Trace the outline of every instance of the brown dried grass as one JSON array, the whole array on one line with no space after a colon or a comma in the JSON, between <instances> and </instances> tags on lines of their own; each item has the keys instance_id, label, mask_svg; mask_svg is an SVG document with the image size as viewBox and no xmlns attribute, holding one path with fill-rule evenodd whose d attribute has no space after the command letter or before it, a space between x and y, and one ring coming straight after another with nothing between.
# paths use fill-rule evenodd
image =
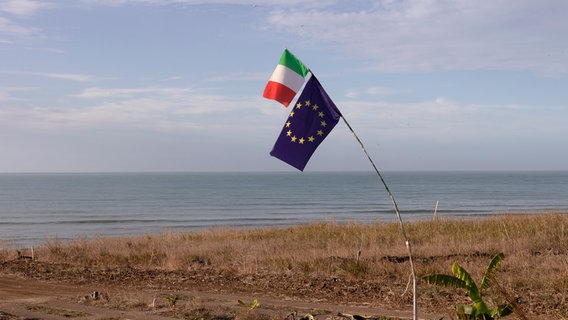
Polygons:
<instances>
[{"instance_id":1,"label":"brown dried grass","mask_svg":"<svg viewBox=\"0 0 568 320\"><path fill-rule=\"evenodd\" d=\"M167 232L160 235L149 235L127 238L111 238L79 239L66 243L51 240L34 252L41 261L58 263L62 262L71 263L80 267L103 266L108 268L128 266L143 269L184 270L204 266L241 274L269 273L273 274L294 273L367 279L389 282L398 287L406 286L409 274L406 248L398 223L360 224L356 223L340 224L332 221L282 228L254 229L240 229L220 228L188 233ZM405 227L412 245L418 276L436 273L450 274L451 263L457 262L472 274L475 280L480 279L488 263L497 252L504 252L505 259L498 277L499 282L510 294L523 298L521 305L528 314L537 314L545 309L553 308L553 313L561 319L568 318L568 214L564 212L540 212L531 214L505 214L487 218L449 219L406 223ZM421 299L424 304L431 300L447 299L448 304L468 301L459 291L420 284Z\"/></svg>"}]
</instances>

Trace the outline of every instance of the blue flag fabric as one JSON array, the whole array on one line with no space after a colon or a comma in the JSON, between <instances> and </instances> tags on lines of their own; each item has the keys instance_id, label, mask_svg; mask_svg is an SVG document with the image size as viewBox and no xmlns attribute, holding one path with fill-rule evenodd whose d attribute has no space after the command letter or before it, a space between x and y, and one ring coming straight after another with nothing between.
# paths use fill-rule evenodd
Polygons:
<instances>
[{"instance_id":1,"label":"blue flag fabric","mask_svg":"<svg viewBox=\"0 0 568 320\"><path fill-rule=\"evenodd\" d=\"M341 113L322 87L316 77L312 74L293 108L290 113L282 130L270 154L271 155L285 162L301 171L303 171L310 158L317 148L332 130L338 122L341 116Z\"/></svg>"}]
</instances>

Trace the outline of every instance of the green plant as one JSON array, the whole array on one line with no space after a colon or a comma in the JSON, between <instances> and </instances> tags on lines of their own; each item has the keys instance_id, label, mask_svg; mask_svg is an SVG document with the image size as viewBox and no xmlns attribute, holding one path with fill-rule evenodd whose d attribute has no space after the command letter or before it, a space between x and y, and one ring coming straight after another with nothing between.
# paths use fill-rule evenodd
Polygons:
<instances>
[{"instance_id":1,"label":"green plant","mask_svg":"<svg viewBox=\"0 0 568 320\"><path fill-rule=\"evenodd\" d=\"M504 253L498 253L490 262L479 286L475 282L469 273L457 263L453 263L452 270L453 275L437 274L421 277L426 283L438 285L454 287L466 290L474 304L470 305L461 304L455 306L457 317L462 320L491 320L504 317L513 313L513 306L509 303L498 305L490 309L482 296L482 291L490 287L492 283L495 274L498 270L500 264L504 258Z\"/></svg>"},{"instance_id":2,"label":"green plant","mask_svg":"<svg viewBox=\"0 0 568 320\"><path fill-rule=\"evenodd\" d=\"M175 296L168 296L166 297L166 301L167 301L171 309L174 309L179 298L176 294Z\"/></svg>"},{"instance_id":3,"label":"green plant","mask_svg":"<svg viewBox=\"0 0 568 320\"><path fill-rule=\"evenodd\" d=\"M241 300L238 300L239 306L246 308L250 311L254 310L255 308L260 307L260 304L257 299L254 299L250 306L246 304L246 303Z\"/></svg>"}]
</instances>

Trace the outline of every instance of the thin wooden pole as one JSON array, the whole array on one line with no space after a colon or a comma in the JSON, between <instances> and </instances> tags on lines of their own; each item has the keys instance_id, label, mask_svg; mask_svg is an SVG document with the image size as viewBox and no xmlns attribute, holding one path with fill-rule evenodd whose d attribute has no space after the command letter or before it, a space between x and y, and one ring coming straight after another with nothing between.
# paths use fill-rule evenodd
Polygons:
<instances>
[{"instance_id":1,"label":"thin wooden pole","mask_svg":"<svg viewBox=\"0 0 568 320\"><path fill-rule=\"evenodd\" d=\"M437 213L439 201L437 199L434 212L433 216L433 220L436 221L437 219Z\"/></svg>"},{"instance_id":2,"label":"thin wooden pole","mask_svg":"<svg viewBox=\"0 0 568 320\"><path fill-rule=\"evenodd\" d=\"M413 280L413 319L416 320L418 319L417 295L417 279L412 253L410 241L409 241L405 230L403 221L400 214L397 203L386 182L372 159L365 148L362 142L347 121L344 116L341 116L344 122L352 133L362 149L378 176L383 185L384 186L393 206L399 222L401 230L403 234L405 240L405 244L408 252L411 269Z\"/></svg>"}]
</instances>

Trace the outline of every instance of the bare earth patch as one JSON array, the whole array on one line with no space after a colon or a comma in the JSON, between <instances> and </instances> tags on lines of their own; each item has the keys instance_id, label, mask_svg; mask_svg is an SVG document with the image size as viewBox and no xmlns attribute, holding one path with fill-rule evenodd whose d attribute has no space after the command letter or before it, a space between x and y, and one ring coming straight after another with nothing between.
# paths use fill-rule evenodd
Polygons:
<instances>
[{"instance_id":1,"label":"bare earth patch","mask_svg":"<svg viewBox=\"0 0 568 320\"><path fill-rule=\"evenodd\" d=\"M70 265L61 265L30 261L13 260L5 262L0 267L0 319L292 319L300 319L310 315L317 319L350 319L350 315L358 315L380 319L412 319L411 305L394 305L387 300L385 305L378 304L373 298L361 299L372 290L379 289L372 286L353 287L353 283L340 283L344 280L320 278L308 279L303 276L288 275L284 277L278 275L241 278L235 275L211 274L207 272L189 272L120 270L106 271L73 270ZM238 304L239 300L250 305L255 298L261 305L251 310ZM442 315L420 313L420 319L441 319ZM369 295L378 299L377 293Z\"/></svg>"}]
</instances>

